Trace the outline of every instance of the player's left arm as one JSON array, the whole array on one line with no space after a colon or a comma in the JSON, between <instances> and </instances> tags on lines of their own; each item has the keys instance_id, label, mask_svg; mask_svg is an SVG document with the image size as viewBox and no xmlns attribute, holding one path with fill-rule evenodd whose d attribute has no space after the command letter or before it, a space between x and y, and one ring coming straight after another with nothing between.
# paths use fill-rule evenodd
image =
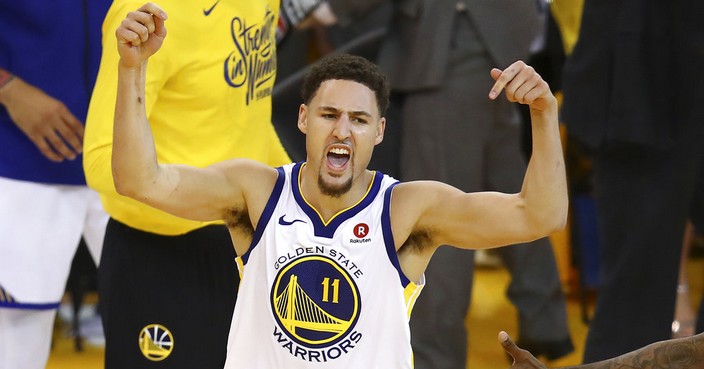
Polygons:
<instances>
[{"instance_id":1,"label":"player's left arm","mask_svg":"<svg viewBox=\"0 0 704 369\"><path fill-rule=\"evenodd\" d=\"M413 233L423 234L428 245L436 247L443 244L472 249L486 248L525 242L546 236L566 225L568 202L565 168L558 124L557 102L548 85L530 66L518 61L504 70L492 69L491 74L496 82L488 97L492 99L497 98L501 91L505 91L506 97L511 101L529 105L533 130L533 150L521 191L514 194L491 192L466 193L446 184L430 181L412 182L399 185L394 191L394 196L409 199L395 202L396 214L401 214L397 222Z\"/></svg>"}]
</instances>

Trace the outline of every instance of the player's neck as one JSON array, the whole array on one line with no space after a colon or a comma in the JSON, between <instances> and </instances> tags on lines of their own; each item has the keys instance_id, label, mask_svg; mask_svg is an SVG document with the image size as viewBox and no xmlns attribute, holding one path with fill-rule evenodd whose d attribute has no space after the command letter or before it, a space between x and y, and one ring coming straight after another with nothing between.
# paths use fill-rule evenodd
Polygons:
<instances>
[{"instance_id":1,"label":"player's neck","mask_svg":"<svg viewBox=\"0 0 704 369\"><path fill-rule=\"evenodd\" d=\"M302 194L305 199L321 216L323 221L327 221L340 212L352 207L361 201L367 193L374 178L374 171L366 170L359 176L354 176L349 190L337 196L326 194L320 187L318 183L318 176L311 166L304 166L302 169L300 186Z\"/></svg>"}]
</instances>

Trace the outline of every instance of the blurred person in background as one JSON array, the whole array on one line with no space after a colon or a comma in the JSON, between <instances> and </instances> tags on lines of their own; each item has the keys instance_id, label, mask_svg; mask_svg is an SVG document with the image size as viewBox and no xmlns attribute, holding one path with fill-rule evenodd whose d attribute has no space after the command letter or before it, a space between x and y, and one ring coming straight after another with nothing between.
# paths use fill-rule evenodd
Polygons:
<instances>
[{"instance_id":1,"label":"blurred person in background","mask_svg":"<svg viewBox=\"0 0 704 369\"><path fill-rule=\"evenodd\" d=\"M704 74L704 61L704 2L696 0L678 0L667 2L652 0L585 0L578 40L564 67L562 119L570 135L589 149L593 164L594 190L601 247L600 280L594 316L589 328L584 355L585 363L605 360L671 337L682 245L686 222L690 219L696 229L704 229L704 217L693 212L693 198L704 183Z\"/></svg>"},{"instance_id":2,"label":"blurred person in background","mask_svg":"<svg viewBox=\"0 0 704 369\"><path fill-rule=\"evenodd\" d=\"M81 165L82 157L84 123L101 53L100 24L109 6L110 1L33 1L21 2L0 0L0 240L0 369L44 369L49 355L56 311L63 296L75 251L83 237L95 261L99 260L107 218L97 194L87 187Z\"/></svg>"}]
</instances>

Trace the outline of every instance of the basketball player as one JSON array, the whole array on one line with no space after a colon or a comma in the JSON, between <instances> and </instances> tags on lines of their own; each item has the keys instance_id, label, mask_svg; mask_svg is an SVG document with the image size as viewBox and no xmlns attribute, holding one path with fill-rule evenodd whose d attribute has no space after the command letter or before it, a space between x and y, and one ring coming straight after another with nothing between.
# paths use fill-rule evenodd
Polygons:
<instances>
[{"instance_id":1,"label":"basketball player","mask_svg":"<svg viewBox=\"0 0 704 369\"><path fill-rule=\"evenodd\" d=\"M129 14L117 30L119 60L112 168L117 192L172 214L199 221L225 220L233 241L242 278L229 336L226 368L290 368L355 367L412 368L412 357L408 320L413 304L424 283L423 272L438 245L450 244L469 249L489 248L537 239L565 226L567 210L566 180L557 119L557 102L544 80L520 60L503 71L494 68L490 73L496 81L488 96L493 100L504 90L508 99L531 106L534 148L521 193L465 193L441 182L423 181L402 183L367 168L375 145L383 140L386 121L383 115L388 105L389 85L376 66L363 58L341 55L325 59L313 69L303 85L303 102L298 111L298 128L306 135L307 161L274 168L251 160L235 159L202 168L158 163L151 129L145 111L145 75L147 59L161 48L166 36L165 12L151 4L141 12Z\"/></svg>"}]
</instances>

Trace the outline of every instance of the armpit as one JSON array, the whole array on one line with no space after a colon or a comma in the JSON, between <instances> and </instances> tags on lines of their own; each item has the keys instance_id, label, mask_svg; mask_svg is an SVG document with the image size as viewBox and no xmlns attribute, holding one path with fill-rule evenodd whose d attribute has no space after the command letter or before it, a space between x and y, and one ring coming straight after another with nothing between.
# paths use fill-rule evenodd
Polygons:
<instances>
[{"instance_id":1,"label":"armpit","mask_svg":"<svg viewBox=\"0 0 704 369\"><path fill-rule=\"evenodd\" d=\"M231 208L227 209L223 219L228 228L234 231L244 234L252 235L254 233L254 229L251 223L248 213L246 209L239 209Z\"/></svg>"},{"instance_id":2,"label":"armpit","mask_svg":"<svg viewBox=\"0 0 704 369\"><path fill-rule=\"evenodd\" d=\"M399 250L399 253L407 252L416 253L422 253L432 246L432 243L430 233L427 229L420 229L422 230L417 230L410 234L408 238Z\"/></svg>"}]
</instances>

